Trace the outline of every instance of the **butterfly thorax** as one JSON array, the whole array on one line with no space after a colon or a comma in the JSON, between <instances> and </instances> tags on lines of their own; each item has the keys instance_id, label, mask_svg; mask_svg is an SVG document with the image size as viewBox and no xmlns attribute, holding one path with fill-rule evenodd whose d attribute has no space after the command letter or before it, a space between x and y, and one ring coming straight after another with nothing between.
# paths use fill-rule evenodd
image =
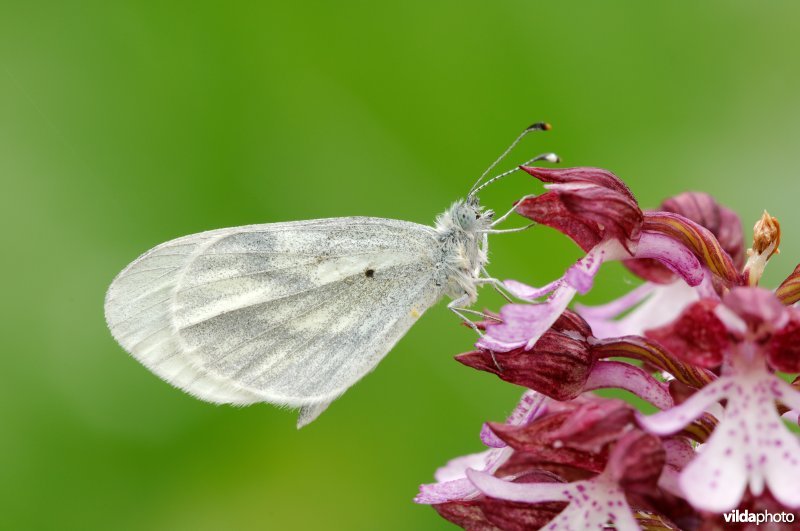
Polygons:
<instances>
[{"instance_id":1,"label":"butterfly thorax","mask_svg":"<svg viewBox=\"0 0 800 531\"><path fill-rule=\"evenodd\" d=\"M441 244L441 259L437 265L440 284L447 295L455 299L467 293L471 304L477 297L477 287L476 280L480 277L482 269L488 260L487 254L488 250L487 233L491 226L493 214L492 210L484 210L475 198L466 201L459 200L437 218L435 227Z\"/></svg>"}]
</instances>

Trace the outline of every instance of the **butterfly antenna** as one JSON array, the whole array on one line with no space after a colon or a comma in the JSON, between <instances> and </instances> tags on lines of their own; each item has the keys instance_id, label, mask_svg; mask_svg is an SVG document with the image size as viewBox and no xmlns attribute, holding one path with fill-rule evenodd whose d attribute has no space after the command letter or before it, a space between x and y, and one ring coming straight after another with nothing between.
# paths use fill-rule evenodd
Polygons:
<instances>
[{"instance_id":1,"label":"butterfly antenna","mask_svg":"<svg viewBox=\"0 0 800 531\"><path fill-rule=\"evenodd\" d=\"M541 161L543 160L552 163L560 163L560 158L554 153L545 153L526 161L519 165L495 176L491 178L476 188L475 188L469 192L468 197L472 197L483 189L496 181L505 177L519 170L520 166L525 166L535 162Z\"/></svg>"},{"instance_id":2,"label":"butterfly antenna","mask_svg":"<svg viewBox=\"0 0 800 531\"><path fill-rule=\"evenodd\" d=\"M527 127L495 161L484 171L469 191L468 196L474 195L474 192L483 180L522 140L525 136L534 131L549 131L552 127L549 123L543 122L537 122Z\"/></svg>"}]
</instances>

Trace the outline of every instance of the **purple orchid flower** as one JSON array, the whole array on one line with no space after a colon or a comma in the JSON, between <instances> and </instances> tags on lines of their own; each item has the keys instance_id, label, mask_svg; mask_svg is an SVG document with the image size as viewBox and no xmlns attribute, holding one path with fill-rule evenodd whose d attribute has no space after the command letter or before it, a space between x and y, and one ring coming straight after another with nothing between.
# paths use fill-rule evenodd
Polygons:
<instances>
[{"instance_id":1,"label":"purple orchid flower","mask_svg":"<svg viewBox=\"0 0 800 531\"><path fill-rule=\"evenodd\" d=\"M516 518L525 507L525 518L536 523L536 528L560 530L601 528L608 523L614 523L618 529L638 529L637 520L654 518L644 512L648 507L639 494L659 490L663 475L680 468L687 443L675 444L685 439L668 439L663 444L659 437L642 432L634 427L634 410L625 402L586 395L578 399L561 403L548 402L549 409L524 423L488 424L489 428L506 446L507 457L503 464L491 470L468 467L458 470L474 488L469 496L429 497L430 486L423 486L417 502L432 504L442 516L468 529L494 528L507 529L527 529ZM669 521L662 515L658 521Z\"/></svg>"},{"instance_id":2,"label":"purple orchid flower","mask_svg":"<svg viewBox=\"0 0 800 531\"><path fill-rule=\"evenodd\" d=\"M676 432L721 400L727 400L721 421L699 455L687 466L680 479L682 490L695 507L714 512L726 511L739 506L747 488L758 497L767 486L777 500L788 507L800 507L800 440L784 426L774 403L778 400L793 410L800 410L800 392L776 375L774 370L797 372L800 368L797 346L800 342L800 314L794 309L785 307L773 293L761 288L737 287L725 295L720 305L708 305L702 301L686 310L686 317L658 331L658 337L667 338L668 348L680 350L700 366L722 365L722 376L680 405L652 416L640 418L640 424L652 433L662 435Z\"/></svg>"},{"instance_id":3,"label":"purple orchid flower","mask_svg":"<svg viewBox=\"0 0 800 531\"><path fill-rule=\"evenodd\" d=\"M511 449L503 442L484 430L481 435L482 440L491 448L479 453L455 458L437 470L435 476L437 483L422 485L415 501L424 504L436 504L461 500L468 500L476 497L479 493L477 489L467 478L466 473L468 469L484 471L488 473L493 473L508 460L512 453ZM546 410L546 397L533 391L527 391L523 395L518 405L506 421L512 425L528 423Z\"/></svg>"},{"instance_id":4,"label":"purple orchid flower","mask_svg":"<svg viewBox=\"0 0 800 531\"><path fill-rule=\"evenodd\" d=\"M629 189L613 173L593 168L548 169L524 166L525 171L546 183L547 193L521 200L516 207L518 213L535 221L561 230L587 252L586 256L569 268L563 277L541 288L534 288L516 281L508 281L504 284L518 298L531 301L547 296L545 301L532 304L508 304L499 311L503 323L487 327L487 334L478 341L478 347L497 352L505 352L521 347L530 350L567 307L576 294L588 293L601 264L613 260L644 260L661 264L691 287L705 285L705 291L711 291L712 276L727 284L737 281L739 276L731 259L708 229L679 214L664 211L643 213Z\"/></svg>"},{"instance_id":5,"label":"purple orchid flower","mask_svg":"<svg viewBox=\"0 0 800 531\"><path fill-rule=\"evenodd\" d=\"M576 305L576 310L591 326L596 337L603 338L630 335L643 335L645 331L671 322L690 304L705 296L714 296L713 276L706 277L700 286L692 287L685 282L657 260L647 259L633 259L622 261L627 268L646 282L619 299L601 306L590 306ZM699 192L686 192L664 201L659 210L680 215L708 229L717 239L721 248L729 255L735 270L741 270L744 265L744 240L741 223L738 216L731 210L717 203L711 195ZM618 317L632 309L625 317Z\"/></svg>"},{"instance_id":6,"label":"purple orchid flower","mask_svg":"<svg viewBox=\"0 0 800 531\"><path fill-rule=\"evenodd\" d=\"M620 362L613 359L624 358L645 362L661 371L672 379L694 389L700 388L716 378L714 374L681 361L658 344L642 337L630 336L601 340L594 337L588 325L580 316L566 309L553 325L530 350L520 347L510 351L495 353L481 349L456 356L456 360L467 366L494 374L505 381L531 389L555 400L570 400L587 391L609 388L623 389L663 410L675 405L669 385L656 379L644 369L628 362Z\"/></svg>"},{"instance_id":7,"label":"purple orchid flower","mask_svg":"<svg viewBox=\"0 0 800 531\"><path fill-rule=\"evenodd\" d=\"M477 341L475 350L456 356L457 361L529 390L506 423L484 423L479 437L488 450L453 460L436 473L437 483L421 486L416 502L432 505L442 517L469 530L576 529L667 529L704 530L725 527L731 511L762 510L781 515L787 523L800 518L800 437L789 429L800 417L800 265L774 292L758 287L764 268L777 252L781 235L779 223L765 212L755 226L752 246L745 253L740 218L705 193L683 193L664 202L658 211L642 211L629 189L610 172L591 168L554 169L522 168L546 184L547 193L523 198L516 206L517 213L565 233L587 253L558 279L539 289L511 280L504 284L517 297L529 303L509 304L477 326L487 332ZM574 296L588 292L602 263L617 259L646 282L619 299L601 306L568 308ZM599 389L625 390L660 411L645 416L626 403L593 395ZM781 373L795 375L791 384Z\"/></svg>"},{"instance_id":8,"label":"purple orchid flower","mask_svg":"<svg viewBox=\"0 0 800 531\"><path fill-rule=\"evenodd\" d=\"M554 531L569 531L577 529L604 529L608 523L621 531L634 531L639 529L634 513L627 500L626 489L635 486L654 485L660 475L665 459L665 453L658 438L638 431L629 431L616 442L603 472L591 478L570 483L517 483L500 479L484 472L468 471L467 475L482 493L490 497L529 504L548 502L567 502L568 506L543 528Z\"/></svg>"}]
</instances>

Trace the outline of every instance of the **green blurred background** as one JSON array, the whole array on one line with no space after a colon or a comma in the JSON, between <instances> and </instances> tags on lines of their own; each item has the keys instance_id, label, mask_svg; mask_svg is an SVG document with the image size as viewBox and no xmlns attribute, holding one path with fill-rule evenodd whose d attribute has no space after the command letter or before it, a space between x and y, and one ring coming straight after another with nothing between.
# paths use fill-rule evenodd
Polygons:
<instances>
[{"instance_id":1,"label":"green blurred background","mask_svg":"<svg viewBox=\"0 0 800 531\"><path fill-rule=\"evenodd\" d=\"M118 270L151 246L180 235L231 225L348 215L372 215L429 223L532 121L550 120L555 130L528 139L505 166L542 151L557 151L567 164L605 166L625 178L645 207L686 189L705 189L741 213L748 229L764 207L780 218L785 231L783 253L770 267L765 282L773 286L795 266L800 249L797 173L800 113L799 4L789 2L560 2L451 0L438 2L214 3L186 2L1 2L0 7L0 168L3 230L2 379L0 391L0 529L214 530L219 529L449 529L431 509L411 503L419 483L431 481L434 469L453 456L481 449L478 431L483 420L502 420L521 390L451 360L475 339L442 305L430 311L376 370L305 430L295 430L295 413L263 405L240 409L204 404L162 382L129 357L107 333L101 309L105 290ZM492 273L540 284L558 276L580 253L570 242L546 228L492 239ZM488 190L482 200L499 211L538 187L519 174ZM633 280L613 264L605 268L589 302L605 300L628 289ZM480 304L497 309L498 299L487 291Z\"/></svg>"}]
</instances>

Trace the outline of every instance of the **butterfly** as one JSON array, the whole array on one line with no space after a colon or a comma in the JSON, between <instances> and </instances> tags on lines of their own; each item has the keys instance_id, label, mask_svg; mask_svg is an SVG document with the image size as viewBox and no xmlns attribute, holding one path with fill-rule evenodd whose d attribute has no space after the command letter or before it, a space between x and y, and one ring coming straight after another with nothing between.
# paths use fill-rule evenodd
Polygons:
<instances>
[{"instance_id":1,"label":"butterfly","mask_svg":"<svg viewBox=\"0 0 800 531\"><path fill-rule=\"evenodd\" d=\"M452 299L447 307L474 326L464 314L476 299L479 285L496 281L485 274L489 233L516 231L494 229L514 211L499 218L479 204L477 192L514 169L481 183L486 175L529 131L550 129L540 122L527 128L474 185L465 199L457 201L429 226L404 221L369 217L348 217L252 225L214 230L173 239L144 253L119 273L107 290L104 313L110 331L118 343L157 376L200 399L213 403L243 405L261 402L299 408L298 428L314 420L339 396L374 368L426 310L446 295ZM550 152L527 162L559 160Z\"/></svg>"}]
</instances>

